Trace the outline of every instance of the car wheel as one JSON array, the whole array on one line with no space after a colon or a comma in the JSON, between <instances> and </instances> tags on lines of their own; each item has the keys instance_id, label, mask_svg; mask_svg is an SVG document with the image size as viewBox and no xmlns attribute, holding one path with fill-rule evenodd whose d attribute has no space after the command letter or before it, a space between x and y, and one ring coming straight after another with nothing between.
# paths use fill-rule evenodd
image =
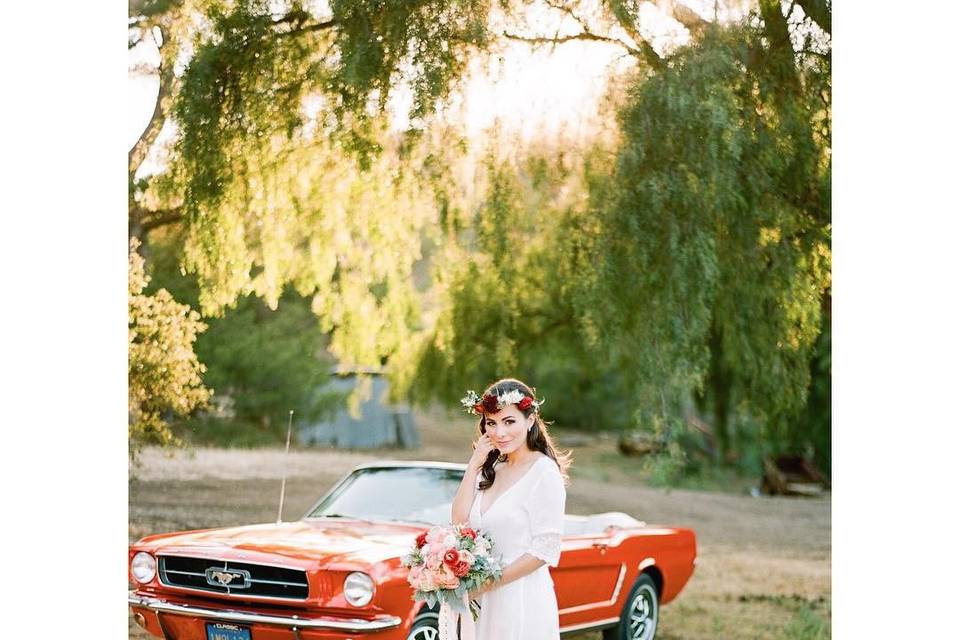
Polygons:
<instances>
[{"instance_id":1,"label":"car wheel","mask_svg":"<svg viewBox=\"0 0 960 640\"><path fill-rule=\"evenodd\" d=\"M415 619L413 624L407 636L407 640L438 640L439 636L438 614L435 610L424 609Z\"/></svg>"},{"instance_id":2,"label":"car wheel","mask_svg":"<svg viewBox=\"0 0 960 640\"><path fill-rule=\"evenodd\" d=\"M603 640L653 640L657 628L659 613L659 596L655 583L649 575L641 574L629 594L620 617L620 622L617 626L603 630Z\"/></svg>"}]
</instances>

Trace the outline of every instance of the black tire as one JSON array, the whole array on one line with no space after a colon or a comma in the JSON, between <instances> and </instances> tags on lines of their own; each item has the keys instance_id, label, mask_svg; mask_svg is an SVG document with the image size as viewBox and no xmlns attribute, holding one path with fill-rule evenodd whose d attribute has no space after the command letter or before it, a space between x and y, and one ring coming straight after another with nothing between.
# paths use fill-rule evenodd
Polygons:
<instances>
[{"instance_id":1,"label":"black tire","mask_svg":"<svg viewBox=\"0 0 960 640\"><path fill-rule=\"evenodd\" d=\"M407 640L438 640L439 636L439 627L438 622L439 616L438 611L424 607L415 619L407 636Z\"/></svg>"},{"instance_id":2,"label":"black tire","mask_svg":"<svg viewBox=\"0 0 960 640\"><path fill-rule=\"evenodd\" d=\"M620 619L620 623L614 627L604 629L602 633L603 640L653 640L656 633L659 616L659 596L656 585L651 577L646 574L641 574L635 583L626 600Z\"/></svg>"}]
</instances>

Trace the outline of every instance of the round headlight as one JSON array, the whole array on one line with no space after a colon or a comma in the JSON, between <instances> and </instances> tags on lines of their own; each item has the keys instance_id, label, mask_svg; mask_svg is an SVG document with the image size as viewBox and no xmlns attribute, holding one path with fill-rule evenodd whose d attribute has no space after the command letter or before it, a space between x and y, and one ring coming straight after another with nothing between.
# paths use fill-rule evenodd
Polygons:
<instances>
[{"instance_id":1,"label":"round headlight","mask_svg":"<svg viewBox=\"0 0 960 640\"><path fill-rule=\"evenodd\" d=\"M134 578L142 584L150 582L156 576L156 560L152 555L146 552L138 552L133 558L131 565L131 572Z\"/></svg>"},{"instance_id":2,"label":"round headlight","mask_svg":"<svg viewBox=\"0 0 960 640\"><path fill-rule=\"evenodd\" d=\"M364 606L370 602L374 594L374 584L372 579L366 574L362 572L353 572L348 575L344 583L344 594L347 601L354 606Z\"/></svg>"}]
</instances>

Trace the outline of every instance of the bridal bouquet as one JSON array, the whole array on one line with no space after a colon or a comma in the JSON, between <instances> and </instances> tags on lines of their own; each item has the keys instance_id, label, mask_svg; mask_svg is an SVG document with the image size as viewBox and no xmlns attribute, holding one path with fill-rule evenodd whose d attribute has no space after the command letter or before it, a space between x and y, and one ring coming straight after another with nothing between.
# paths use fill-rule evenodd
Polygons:
<instances>
[{"instance_id":1,"label":"bridal bouquet","mask_svg":"<svg viewBox=\"0 0 960 640\"><path fill-rule=\"evenodd\" d=\"M462 524L434 526L417 536L412 550L401 558L402 565L409 567L408 581L414 589L413 601L425 601L432 607L438 601L445 602L455 610L466 613L464 602L468 592L479 587L489 578L500 579L502 572L502 560L492 555L493 543L489 536ZM479 605L474 599L469 602L469 610L475 622L479 615Z\"/></svg>"}]
</instances>

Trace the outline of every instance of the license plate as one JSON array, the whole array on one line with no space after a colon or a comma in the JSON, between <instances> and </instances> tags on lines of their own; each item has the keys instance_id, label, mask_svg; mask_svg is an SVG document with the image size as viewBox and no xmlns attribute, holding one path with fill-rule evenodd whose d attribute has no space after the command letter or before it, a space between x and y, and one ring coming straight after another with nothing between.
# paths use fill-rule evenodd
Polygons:
<instances>
[{"instance_id":1,"label":"license plate","mask_svg":"<svg viewBox=\"0 0 960 640\"><path fill-rule=\"evenodd\" d=\"M251 640L250 628L246 627L227 623L206 623L206 634L207 640Z\"/></svg>"}]
</instances>

